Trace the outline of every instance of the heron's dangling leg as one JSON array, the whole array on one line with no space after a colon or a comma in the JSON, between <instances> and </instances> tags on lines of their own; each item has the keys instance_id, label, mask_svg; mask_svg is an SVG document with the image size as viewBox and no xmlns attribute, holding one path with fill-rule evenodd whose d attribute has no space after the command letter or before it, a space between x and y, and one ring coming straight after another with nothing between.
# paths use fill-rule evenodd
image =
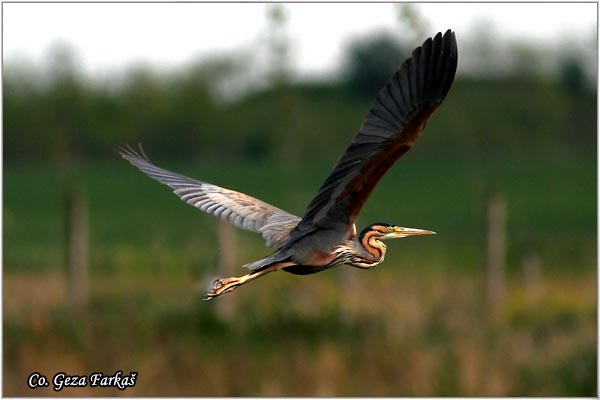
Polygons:
<instances>
[{"instance_id":1,"label":"heron's dangling leg","mask_svg":"<svg viewBox=\"0 0 600 400\"><path fill-rule=\"evenodd\" d=\"M220 279L216 279L213 283L211 292L207 293L205 300L208 300L229 292L242 285L251 279L255 279L252 274L248 274L241 277L232 277Z\"/></svg>"},{"instance_id":2,"label":"heron's dangling leg","mask_svg":"<svg viewBox=\"0 0 600 400\"><path fill-rule=\"evenodd\" d=\"M207 294L204 300L209 300L211 299L232 291L238 287L270 272L276 271L293 263L287 262L285 263L279 263L271 265L261 270L255 271L240 277L233 277L218 279L213 282L212 291Z\"/></svg>"}]
</instances>

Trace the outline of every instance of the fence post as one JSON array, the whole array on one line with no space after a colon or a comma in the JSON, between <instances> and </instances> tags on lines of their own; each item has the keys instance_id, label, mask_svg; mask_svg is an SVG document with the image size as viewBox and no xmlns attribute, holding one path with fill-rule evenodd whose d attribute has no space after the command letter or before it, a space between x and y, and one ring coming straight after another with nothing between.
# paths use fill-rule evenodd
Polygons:
<instances>
[{"instance_id":1,"label":"fence post","mask_svg":"<svg viewBox=\"0 0 600 400\"><path fill-rule=\"evenodd\" d=\"M84 194L79 188L69 190L66 194L66 209L65 215L66 237L66 254L68 270L68 282L69 300L72 306L76 309L82 309L87 305L89 292L88 252L89 246L89 224L87 204L87 200Z\"/></svg>"},{"instance_id":2,"label":"fence post","mask_svg":"<svg viewBox=\"0 0 600 400\"><path fill-rule=\"evenodd\" d=\"M531 250L526 252L522 261L525 289L528 302L533 307L537 305L542 295L542 275L540 259L536 251Z\"/></svg>"},{"instance_id":3,"label":"fence post","mask_svg":"<svg viewBox=\"0 0 600 400\"><path fill-rule=\"evenodd\" d=\"M506 221L507 217L506 208L506 202L504 197L498 194L493 194L486 200L486 286L487 302L492 311L495 311L502 302L504 298L506 289L505 276L506 234Z\"/></svg>"},{"instance_id":4,"label":"fence post","mask_svg":"<svg viewBox=\"0 0 600 400\"><path fill-rule=\"evenodd\" d=\"M217 232L219 250L218 261L218 269L220 277L228 277L236 275L235 271L237 246L237 237L234 226L219 219L218 224L218 234ZM226 319L232 317L235 312L235 296L223 296L218 299L217 304L217 313L222 317Z\"/></svg>"},{"instance_id":5,"label":"fence post","mask_svg":"<svg viewBox=\"0 0 600 400\"><path fill-rule=\"evenodd\" d=\"M355 272L349 268L344 271L338 271L339 275L340 309L342 320L346 323L354 323L357 317L357 298L359 291L358 289L359 283Z\"/></svg>"}]
</instances>

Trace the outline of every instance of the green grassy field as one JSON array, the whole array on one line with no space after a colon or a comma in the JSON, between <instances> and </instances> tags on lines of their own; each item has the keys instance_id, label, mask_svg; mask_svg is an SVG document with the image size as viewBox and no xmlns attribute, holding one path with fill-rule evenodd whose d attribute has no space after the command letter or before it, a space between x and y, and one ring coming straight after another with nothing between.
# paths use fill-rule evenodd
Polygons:
<instances>
[{"instance_id":1,"label":"green grassy field","mask_svg":"<svg viewBox=\"0 0 600 400\"><path fill-rule=\"evenodd\" d=\"M166 188L123 163L87 166L67 175L39 167L7 167L4 174L4 366L4 396L53 395L51 388L32 391L25 386L27 376L34 370L88 374L92 372L139 371L138 385L123 392L85 388L65 390L59 395L216 396L528 396L594 396L596 392L596 159L568 157L468 160L455 156L434 160L410 153L385 177L359 217L359 228L379 220L438 231L435 237L413 238L390 242L385 263L372 271L339 268L306 278L275 273L214 302L199 301L210 278L217 274L218 250L215 220L182 203ZM248 193L300 215L332 164L308 161L292 166L198 161L184 165L156 160L163 167ZM70 187L79 187L87 196L90 213L91 298L87 313L76 314L68 305L64 270L64 195ZM485 306L483 241L485 192L502 192L508 203L508 295L493 313ZM522 256L531 250L538 254L543 272L535 299L523 283ZM240 265L267 254L258 235L240 232L236 257Z\"/></svg>"},{"instance_id":2,"label":"green grassy field","mask_svg":"<svg viewBox=\"0 0 600 400\"><path fill-rule=\"evenodd\" d=\"M578 158L550 159L492 159L476 162L453 158L433 161L409 155L385 177L359 216L358 230L376 220L435 230L439 235L430 238L408 239L392 243L388 261L407 263L414 259L420 267L431 263L476 272L482 261L481 248L485 194L490 191L501 193L506 199L508 206L509 264L518 265L521 251L526 247L534 248L542 257L545 265L558 272L589 271L596 263L596 179L595 160ZM161 264L173 273L192 269L203 272L216 258L216 220L179 201L168 188L148 178L124 162L120 164L87 166L67 175L39 168L6 168L4 179L4 217L5 271L43 270L59 268L64 262L64 195L69 188L78 187L86 194L89 203L92 264L95 274L133 268L147 269L133 264ZM253 195L296 214L300 215L331 167L329 163L311 162L294 167L280 167L276 164L206 163L199 160L193 165L179 165L165 161L157 163L170 169ZM240 259L244 260L260 256L267 251L258 235L241 231Z\"/></svg>"}]
</instances>

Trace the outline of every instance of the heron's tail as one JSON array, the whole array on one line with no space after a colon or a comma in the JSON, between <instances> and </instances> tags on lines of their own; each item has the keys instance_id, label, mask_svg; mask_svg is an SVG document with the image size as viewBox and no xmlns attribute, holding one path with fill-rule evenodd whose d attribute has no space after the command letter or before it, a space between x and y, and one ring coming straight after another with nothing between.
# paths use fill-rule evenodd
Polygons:
<instances>
[{"instance_id":1,"label":"heron's tail","mask_svg":"<svg viewBox=\"0 0 600 400\"><path fill-rule=\"evenodd\" d=\"M245 268L252 272L257 272L274 264L281 263L286 261L290 261L290 256L285 252L280 250L262 259L244 265Z\"/></svg>"}]
</instances>

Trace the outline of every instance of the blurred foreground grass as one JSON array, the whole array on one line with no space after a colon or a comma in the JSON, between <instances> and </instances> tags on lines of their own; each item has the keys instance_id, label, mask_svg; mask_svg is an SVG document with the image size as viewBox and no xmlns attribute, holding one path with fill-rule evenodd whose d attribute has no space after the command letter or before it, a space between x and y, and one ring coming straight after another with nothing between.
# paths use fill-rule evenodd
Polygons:
<instances>
[{"instance_id":1,"label":"blurred foreground grass","mask_svg":"<svg viewBox=\"0 0 600 400\"><path fill-rule=\"evenodd\" d=\"M459 158L427 159L414 152L384 178L360 216L359 227L380 220L438 231L435 237L391 241L385 263L371 272L342 268L307 277L275 273L216 301L202 302L205 286L217 269L216 221L179 201L170 191L124 163L83 167L69 174L31 166L4 171L4 396L53 395L52 389L27 390L26 381L30 372L83 374L139 371L138 385L123 392L85 388L64 390L60 395L215 396L594 396L596 392L596 160L577 157L463 160ZM301 167L196 161L193 167L155 160L160 166L250 194L299 215L332 165L308 160ZM90 213L91 298L87 313L75 313L67 304L64 271L64 193L76 185L87 194ZM492 190L505 194L508 204L508 294L493 319L484 303L482 235L484 194ZM539 256L542 268L539 297L533 300L525 288L521 267L523 254L533 251ZM240 265L267 254L259 236L241 232L236 256ZM224 315L218 308L234 302L234 315Z\"/></svg>"},{"instance_id":2,"label":"blurred foreground grass","mask_svg":"<svg viewBox=\"0 0 600 400\"><path fill-rule=\"evenodd\" d=\"M512 282L499 322L491 322L482 306L480 281L471 277L406 277L397 280L376 272L358 275L353 287L344 291L335 283L340 274L359 274L361 271L335 271L324 273L317 279L301 279L277 273L262 287L241 291L221 301L235 301L238 308L235 319L222 319L215 311L218 302L202 302L192 279L162 275L94 279L91 304L86 314L74 314L64 303L64 282L58 275L5 275L5 297L12 300L5 305L4 358L4 396L53 395L52 389L27 390L25 383L30 372L85 374L100 370L110 375L118 370L139 372L138 385L123 392L107 389L64 389L60 395L221 396L594 396L596 392L596 308L594 279L544 280L542 297L537 304L528 303L517 281Z\"/></svg>"}]
</instances>

